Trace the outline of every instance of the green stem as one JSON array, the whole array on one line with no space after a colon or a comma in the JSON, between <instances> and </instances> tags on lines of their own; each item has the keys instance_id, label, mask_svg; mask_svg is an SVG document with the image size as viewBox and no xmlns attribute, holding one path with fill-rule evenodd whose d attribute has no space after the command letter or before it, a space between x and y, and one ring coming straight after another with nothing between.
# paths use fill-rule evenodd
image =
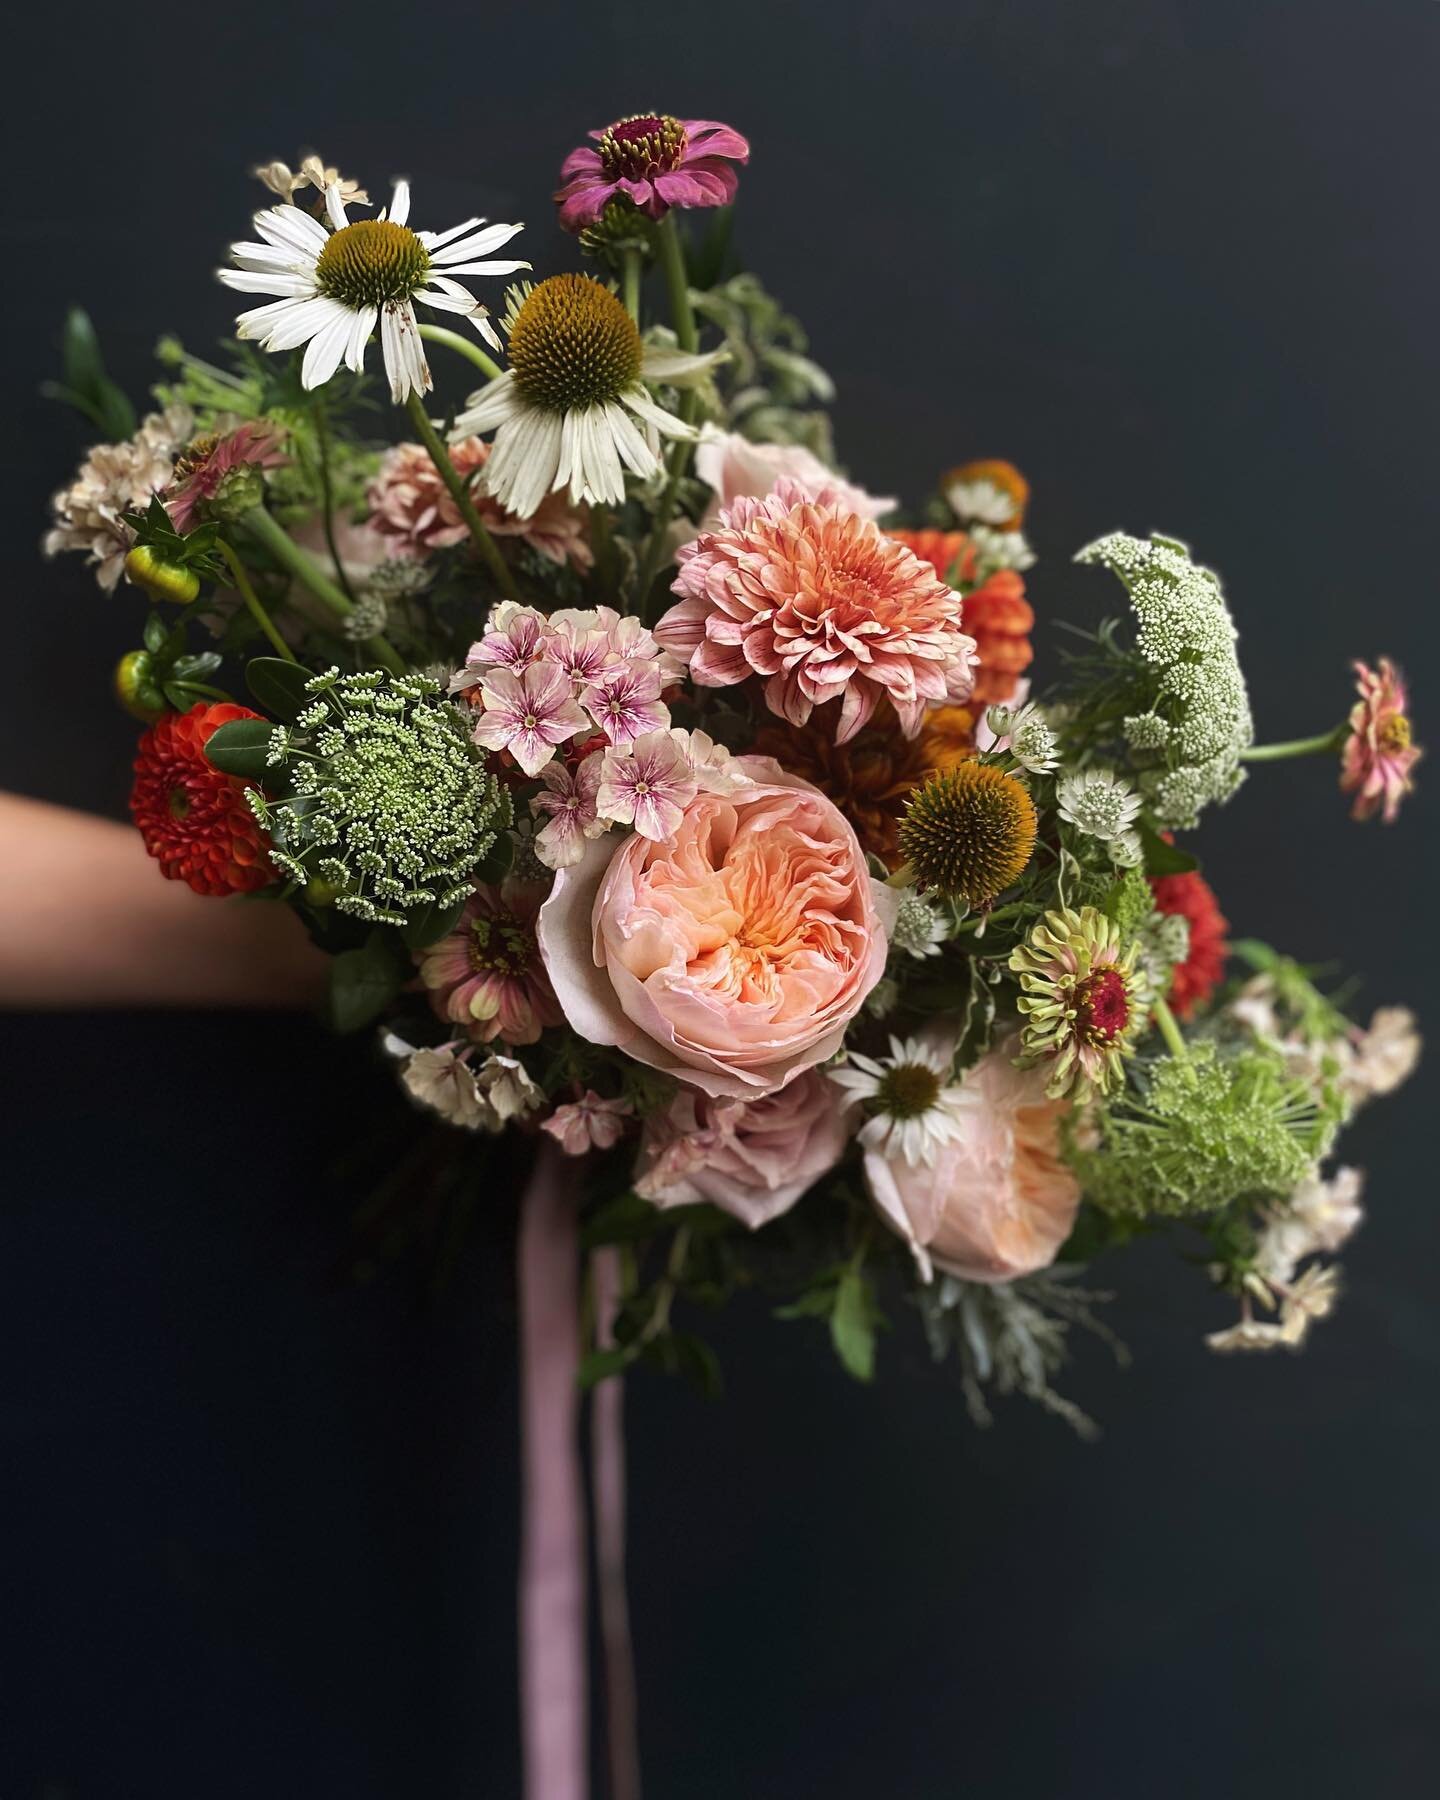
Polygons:
<instances>
[{"instance_id":1,"label":"green stem","mask_svg":"<svg viewBox=\"0 0 1440 1800\"><path fill-rule=\"evenodd\" d=\"M1176 1060L1188 1060L1188 1050L1178 1024L1166 1001L1162 998L1154 1000L1153 1015L1168 1048Z\"/></svg>"},{"instance_id":2,"label":"green stem","mask_svg":"<svg viewBox=\"0 0 1440 1800\"><path fill-rule=\"evenodd\" d=\"M513 574L475 508L465 484L457 472L439 435L430 421L420 396L412 392L406 401L411 421L442 478L475 543L505 595L518 604L520 597Z\"/></svg>"},{"instance_id":3,"label":"green stem","mask_svg":"<svg viewBox=\"0 0 1440 1800\"><path fill-rule=\"evenodd\" d=\"M623 252L622 275L622 293L624 305L631 318L638 326L640 319L640 299L642 272L641 252L631 247Z\"/></svg>"},{"instance_id":4,"label":"green stem","mask_svg":"<svg viewBox=\"0 0 1440 1800\"><path fill-rule=\"evenodd\" d=\"M314 412L317 431L322 499L322 517L324 536L341 587L353 606L355 598L353 589L345 573L334 534L333 503L330 462L330 441L327 417L323 394L316 397Z\"/></svg>"},{"instance_id":5,"label":"green stem","mask_svg":"<svg viewBox=\"0 0 1440 1800\"><path fill-rule=\"evenodd\" d=\"M698 332L690 299L684 248L673 210L661 221L658 235L672 323L680 351L693 355L698 347ZM692 440L682 438L673 445L669 458L669 474L656 509L653 527L640 568L637 583L637 597L642 609L663 558L665 541L678 490L688 462ZM679 415L686 424L692 424L699 396L691 389L682 395Z\"/></svg>"},{"instance_id":6,"label":"green stem","mask_svg":"<svg viewBox=\"0 0 1440 1800\"><path fill-rule=\"evenodd\" d=\"M421 338L444 346L455 351L469 360L490 380L498 379L503 372L498 364L475 342L462 334L437 325L422 323L417 327Z\"/></svg>"},{"instance_id":7,"label":"green stem","mask_svg":"<svg viewBox=\"0 0 1440 1800\"><path fill-rule=\"evenodd\" d=\"M217 540L217 546L231 573L232 578L246 606L271 644L282 658L294 663L298 660L276 627L256 594L245 567L234 549L225 540Z\"/></svg>"},{"instance_id":8,"label":"green stem","mask_svg":"<svg viewBox=\"0 0 1440 1800\"><path fill-rule=\"evenodd\" d=\"M292 575L339 618L346 618L352 610L351 602L308 553L291 538L262 505L246 514L243 522L248 530L288 573ZM393 674L405 674L405 663L385 638L378 635L364 640L364 648Z\"/></svg>"},{"instance_id":9,"label":"green stem","mask_svg":"<svg viewBox=\"0 0 1440 1800\"><path fill-rule=\"evenodd\" d=\"M666 214L660 225L659 234L661 258L673 325L680 350L693 354L698 346L698 333L690 300L683 242L677 225L675 211Z\"/></svg>"},{"instance_id":10,"label":"green stem","mask_svg":"<svg viewBox=\"0 0 1440 1800\"><path fill-rule=\"evenodd\" d=\"M1241 753L1240 760L1244 762L1267 762L1315 754L1334 753L1342 747L1350 731L1349 722L1343 722L1328 733L1310 738L1252 747Z\"/></svg>"}]
</instances>

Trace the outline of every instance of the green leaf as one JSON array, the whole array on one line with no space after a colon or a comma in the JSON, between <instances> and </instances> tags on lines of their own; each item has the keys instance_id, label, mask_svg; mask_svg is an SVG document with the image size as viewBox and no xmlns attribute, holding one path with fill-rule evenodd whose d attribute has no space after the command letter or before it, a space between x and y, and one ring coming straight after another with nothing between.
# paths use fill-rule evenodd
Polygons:
<instances>
[{"instance_id":1,"label":"green leaf","mask_svg":"<svg viewBox=\"0 0 1440 1800\"><path fill-rule=\"evenodd\" d=\"M513 861L514 848L513 839L508 831L500 831L496 836L494 843L474 871L475 879L490 884L499 883L509 871Z\"/></svg>"},{"instance_id":2,"label":"green leaf","mask_svg":"<svg viewBox=\"0 0 1440 1800\"><path fill-rule=\"evenodd\" d=\"M1137 829L1143 850L1145 871L1148 876L1161 877L1195 871L1201 867L1198 858L1168 842L1148 824L1141 823Z\"/></svg>"},{"instance_id":3,"label":"green leaf","mask_svg":"<svg viewBox=\"0 0 1440 1800\"><path fill-rule=\"evenodd\" d=\"M830 1322L832 1343L843 1366L857 1380L868 1382L873 1378L875 1362L875 1339L873 1309L867 1283L859 1267L852 1265L846 1269L837 1287Z\"/></svg>"},{"instance_id":4,"label":"green leaf","mask_svg":"<svg viewBox=\"0 0 1440 1800\"><path fill-rule=\"evenodd\" d=\"M810 1289L802 1294L794 1301L773 1309L773 1317L779 1320L787 1321L811 1317L830 1317L835 1308L835 1287L827 1284Z\"/></svg>"},{"instance_id":5,"label":"green leaf","mask_svg":"<svg viewBox=\"0 0 1440 1800\"><path fill-rule=\"evenodd\" d=\"M275 718L290 724L314 697L305 688L311 672L302 665L277 657L264 656L250 659L245 670L247 684L256 701Z\"/></svg>"},{"instance_id":6,"label":"green leaf","mask_svg":"<svg viewBox=\"0 0 1440 1800\"><path fill-rule=\"evenodd\" d=\"M445 907L440 907L434 903L425 906L409 917L401 932L406 947L412 951L422 950L450 933L459 921L466 901L462 898Z\"/></svg>"},{"instance_id":7,"label":"green leaf","mask_svg":"<svg viewBox=\"0 0 1440 1800\"><path fill-rule=\"evenodd\" d=\"M172 677L177 680L187 682L203 681L208 676L219 670L223 659L216 651L176 656L172 668Z\"/></svg>"},{"instance_id":8,"label":"green leaf","mask_svg":"<svg viewBox=\"0 0 1440 1800\"><path fill-rule=\"evenodd\" d=\"M132 436L136 424L134 410L123 391L105 374L99 343L91 320L83 309L76 307L67 312L61 339L64 379L62 383L46 382L41 390L49 397L63 401L88 417L107 441L118 441Z\"/></svg>"},{"instance_id":9,"label":"green leaf","mask_svg":"<svg viewBox=\"0 0 1440 1800\"><path fill-rule=\"evenodd\" d=\"M397 997L410 972L408 959L402 960L395 942L383 929L373 929L362 947L337 954L331 962L328 1009L331 1026L339 1033L352 1033L372 1023Z\"/></svg>"},{"instance_id":10,"label":"green leaf","mask_svg":"<svg viewBox=\"0 0 1440 1800\"><path fill-rule=\"evenodd\" d=\"M269 741L275 728L269 720L234 720L222 725L211 735L205 746L205 755L212 766L228 774L255 781L261 780L267 772L267 756Z\"/></svg>"},{"instance_id":11,"label":"green leaf","mask_svg":"<svg viewBox=\"0 0 1440 1800\"><path fill-rule=\"evenodd\" d=\"M682 1374L703 1396L714 1399L720 1395L723 1385L718 1358L710 1345L695 1334L670 1332L659 1341L662 1364L670 1371Z\"/></svg>"},{"instance_id":12,"label":"green leaf","mask_svg":"<svg viewBox=\"0 0 1440 1800\"><path fill-rule=\"evenodd\" d=\"M169 633L166 622L159 613L152 612L147 618L143 632L143 647L153 655L158 653L165 647Z\"/></svg>"},{"instance_id":13,"label":"green leaf","mask_svg":"<svg viewBox=\"0 0 1440 1800\"><path fill-rule=\"evenodd\" d=\"M66 315L62 336L62 350L64 377L70 387L86 397L93 396L97 385L105 376L97 335L88 314L80 307L72 307Z\"/></svg>"},{"instance_id":14,"label":"green leaf","mask_svg":"<svg viewBox=\"0 0 1440 1800\"><path fill-rule=\"evenodd\" d=\"M582 1358L577 1373L577 1380L581 1390L588 1391L603 1381L622 1372L637 1359L641 1346L637 1343L590 1351Z\"/></svg>"}]
</instances>

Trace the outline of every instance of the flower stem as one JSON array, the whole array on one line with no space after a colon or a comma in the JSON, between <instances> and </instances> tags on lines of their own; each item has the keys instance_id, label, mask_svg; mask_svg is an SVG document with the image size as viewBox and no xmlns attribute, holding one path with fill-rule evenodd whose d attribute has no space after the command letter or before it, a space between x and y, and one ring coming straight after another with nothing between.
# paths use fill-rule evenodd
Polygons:
<instances>
[{"instance_id":1,"label":"flower stem","mask_svg":"<svg viewBox=\"0 0 1440 1800\"><path fill-rule=\"evenodd\" d=\"M502 373L500 366L476 343L459 333L437 325L422 323L417 327L421 338L446 346L468 359L490 380L497 379Z\"/></svg>"},{"instance_id":2,"label":"flower stem","mask_svg":"<svg viewBox=\"0 0 1440 1800\"><path fill-rule=\"evenodd\" d=\"M690 298L683 242L682 242L673 209L665 215L660 224L659 233L661 260L665 278L673 325L680 350L693 354L698 346L698 335Z\"/></svg>"},{"instance_id":3,"label":"flower stem","mask_svg":"<svg viewBox=\"0 0 1440 1800\"><path fill-rule=\"evenodd\" d=\"M1158 997L1153 1004L1153 1015L1167 1046L1173 1057L1179 1060L1188 1060L1188 1050L1178 1024L1166 1001Z\"/></svg>"},{"instance_id":4,"label":"flower stem","mask_svg":"<svg viewBox=\"0 0 1440 1800\"><path fill-rule=\"evenodd\" d=\"M626 249L623 253L622 278L622 292L624 305L631 318L638 326L640 318L640 298L642 273L641 254L638 249Z\"/></svg>"},{"instance_id":5,"label":"flower stem","mask_svg":"<svg viewBox=\"0 0 1440 1800\"><path fill-rule=\"evenodd\" d=\"M273 647L282 658L295 663L298 659L276 627L256 594L248 573L238 555L228 543L217 539L217 546L229 569L233 580L246 606Z\"/></svg>"},{"instance_id":6,"label":"flower stem","mask_svg":"<svg viewBox=\"0 0 1440 1800\"><path fill-rule=\"evenodd\" d=\"M513 575L476 509L465 484L456 470L440 437L430 420L419 395L412 392L406 402L410 418L484 559L507 598L519 603L520 597Z\"/></svg>"},{"instance_id":7,"label":"flower stem","mask_svg":"<svg viewBox=\"0 0 1440 1800\"><path fill-rule=\"evenodd\" d=\"M338 617L344 619L352 610L351 602L308 553L292 539L262 505L245 514L244 525L279 563ZM365 640L364 648L393 674L405 673L405 663L385 638L378 635Z\"/></svg>"},{"instance_id":8,"label":"flower stem","mask_svg":"<svg viewBox=\"0 0 1440 1800\"><path fill-rule=\"evenodd\" d=\"M673 210L661 220L658 235L672 323L680 351L693 355L698 347L698 332L690 297L683 242L676 221ZM637 598L643 610L647 595L662 562L665 540L679 487L690 456L691 440L681 438L670 449L668 479L658 502L651 533L637 579ZM693 389L682 393L678 415L687 425L692 424L698 401L698 394Z\"/></svg>"},{"instance_id":9,"label":"flower stem","mask_svg":"<svg viewBox=\"0 0 1440 1800\"><path fill-rule=\"evenodd\" d=\"M1240 753L1240 760L1246 762L1259 762L1274 761L1314 754L1334 753L1342 747L1351 728L1346 720L1327 733L1314 737L1253 747Z\"/></svg>"},{"instance_id":10,"label":"flower stem","mask_svg":"<svg viewBox=\"0 0 1440 1800\"><path fill-rule=\"evenodd\" d=\"M345 572L334 534L333 501L330 460L330 439L326 409L323 394L317 395L314 408L318 447L322 500L322 521L326 544L335 567L339 584L352 604L356 597Z\"/></svg>"}]
</instances>

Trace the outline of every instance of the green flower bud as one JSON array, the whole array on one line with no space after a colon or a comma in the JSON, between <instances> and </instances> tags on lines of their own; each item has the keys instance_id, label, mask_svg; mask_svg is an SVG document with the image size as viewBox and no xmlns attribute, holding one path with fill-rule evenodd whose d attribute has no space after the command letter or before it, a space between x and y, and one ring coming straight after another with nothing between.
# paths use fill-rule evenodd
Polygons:
<instances>
[{"instance_id":1,"label":"green flower bud","mask_svg":"<svg viewBox=\"0 0 1440 1800\"><path fill-rule=\"evenodd\" d=\"M122 657L116 666L113 677L113 688L120 705L133 717L145 723L153 723L169 709L155 678L154 658L146 650L135 650Z\"/></svg>"},{"instance_id":2,"label":"green flower bud","mask_svg":"<svg viewBox=\"0 0 1440 1800\"><path fill-rule=\"evenodd\" d=\"M224 524L232 524L241 520L264 501L266 492L263 472L258 466L242 464L228 471L220 480L213 495L202 505L205 518Z\"/></svg>"},{"instance_id":3,"label":"green flower bud","mask_svg":"<svg viewBox=\"0 0 1440 1800\"><path fill-rule=\"evenodd\" d=\"M149 546L137 545L126 555L124 567L128 579L156 599L185 604L192 602L200 592L200 579L194 571L180 564L165 561Z\"/></svg>"}]
</instances>

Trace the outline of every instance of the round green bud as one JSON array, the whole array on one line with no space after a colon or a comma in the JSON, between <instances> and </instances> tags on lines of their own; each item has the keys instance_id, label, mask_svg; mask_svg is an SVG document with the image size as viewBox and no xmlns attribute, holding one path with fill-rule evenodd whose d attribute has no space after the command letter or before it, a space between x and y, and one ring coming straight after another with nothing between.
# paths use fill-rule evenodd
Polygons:
<instances>
[{"instance_id":1,"label":"round green bud","mask_svg":"<svg viewBox=\"0 0 1440 1800\"><path fill-rule=\"evenodd\" d=\"M155 598L184 605L192 602L200 592L200 579L194 571L182 565L165 561L149 546L137 545L128 552L124 564L125 572L130 581Z\"/></svg>"},{"instance_id":2,"label":"round green bud","mask_svg":"<svg viewBox=\"0 0 1440 1800\"><path fill-rule=\"evenodd\" d=\"M153 723L169 710L164 696L155 679L153 657L146 650L135 650L122 657L116 666L113 677L113 690L120 704L127 713L144 723Z\"/></svg>"}]
</instances>

